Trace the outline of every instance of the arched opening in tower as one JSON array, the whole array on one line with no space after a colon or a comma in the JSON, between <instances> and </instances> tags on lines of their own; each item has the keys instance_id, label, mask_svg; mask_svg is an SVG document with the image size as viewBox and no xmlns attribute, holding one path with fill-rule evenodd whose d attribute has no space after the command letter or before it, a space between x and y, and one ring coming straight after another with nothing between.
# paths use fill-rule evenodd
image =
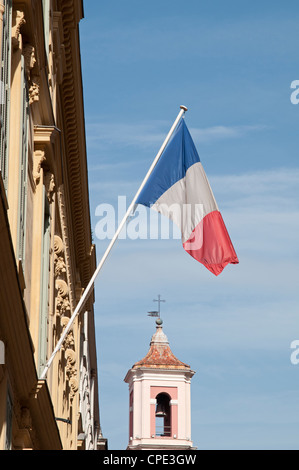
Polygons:
<instances>
[{"instance_id":1,"label":"arched opening in tower","mask_svg":"<svg viewBox=\"0 0 299 470\"><path fill-rule=\"evenodd\" d=\"M156 430L155 435L161 437L171 437L171 417L170 396L166 393L161 393L156 396L155 426Z\"/></svg>"}]
</instances>

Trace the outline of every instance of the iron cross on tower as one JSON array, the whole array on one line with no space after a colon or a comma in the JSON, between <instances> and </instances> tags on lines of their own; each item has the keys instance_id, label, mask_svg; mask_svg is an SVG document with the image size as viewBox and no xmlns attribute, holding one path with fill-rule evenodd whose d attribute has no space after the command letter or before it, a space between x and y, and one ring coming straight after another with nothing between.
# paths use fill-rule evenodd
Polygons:
<instances>
[{"instance_id":1,"label":"iron cross on tower","mask_svg":"<svg viewBox=\"0 0 299 470\"><path fill-rule=\"evenodd\" d=\"M152 301L157 302L158 302L158 310L156 311L152 311L148 312L148 316L156 317L160 318L160 306L161 302L165 302L166 301L161 299L161 295L158 295L158 299L155 299Z\"/></svg>"}]
</instances>

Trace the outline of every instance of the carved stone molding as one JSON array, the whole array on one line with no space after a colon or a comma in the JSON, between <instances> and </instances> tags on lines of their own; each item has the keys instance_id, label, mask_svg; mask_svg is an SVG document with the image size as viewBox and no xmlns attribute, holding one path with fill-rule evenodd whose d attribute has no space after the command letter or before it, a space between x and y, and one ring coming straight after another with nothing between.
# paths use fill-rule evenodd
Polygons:
<instances>
[{"instance_id":1,"label":"carved stone molding","mask_svg":"<svg viewBox=\"0 0 299 470\"><path fill-rule=\"evenodd\" d=\"M79 385L78 387L77 370L77 357L75 349L75 343L74 334L71 328L66 337L63 346L64 351L65 351L64 355L66 362L66 367L67 387L69 390L69 395L71 402L78 391ZM66 327L69 321L69 317L63 316L61 319L61 325L63 329Z\"/></svg>"},{"instance_id":2,"label":"carved stone molding","mask_svg":"<svg viewBox=\"0 0 299 470\"><path fill-rule=\"evenodd\" d=\"M55 143L56 138L59 133L59 130L53 126L43 126L35 125L34 128L34 141L37 146L41 145L49 147L50 145Z\"/></svg>"},{"instance_id":3,"label":"carved stone molding","mask_svg":"<svg viewBox=\"0 0 299 470\"><path fill-rule=\"evenodd\" d=\"M72 328L66 336L63 346L64 351L65 349L66 370L67 383L67 387L69 387L70 393L70 397L71 401L72 401L78 389L77 374L77 369L76 365L77 359L75 349L75 343L74 336ZM61 319L61 325L64 330L70 320L69 317L63 316Z\"/></svg>"},{"instance_id":4,"label":"carved stone molding","mask_svg":"<svg viewBox=\"0 0 299 470\"><path fill-rule=\"evenodd\" d=\"M70 246L69 231L66 214L63 187L58 188L56 200L59 214L59 223L57 227L60 235L56 235L54 239L54 251L56 283L57 294L56 301L56 314L60 316L60 323L63 332L69 322L74 306L76 279L72 267L72 259L70 255ZM78 373L77 356L76 350L77 348L74 333L74 328L71 327L66 336L63 344L64 356L66 363L66 372L65 395L72 402L78 390L78 381L77 377Z\"/></svg>"},{"instance_id":5,"label":"carved stone molding","mask_svg":"<svg viewBox=\"0 0 299 470\"><path fill-rule=\"evenodd\" d=\"M54 238L54 271L55 277L59 277L66 273L66 267L64 257L64 247L62 239L57 235L55 235Z\"/></svg>"},{"instance_id":6,"label":"carved stone molding","mask_svg":"<svg viewBox=\"0 0 299 470\"><path fill-rule=\"evenodd\" d=\"M69 348L68 350L67 348L65 355L67 363L66 368L66 374L68 378L68 385L70 389L70 400L72 401L78 390L79 386L77 377L76 360L76 354L74 350Z\"/></svg>"},{"instance_id":7,"label":"carved stone molding","mask_svg":"<svg viewBox=\"0 0 299 470\"><path fill-rule=\"evenodd\" d=\"M70 243L69 232L66 215L65 205L64 194L62 186L61 185L57 192L57 201L58 203L60 216L62 233L62 237L64 248L64 259L66 267L66 271L65 275L69 288L69 297L72 311L75 307L75 301L74 303L75 295L75 288L73 280L75 275L72 275L72 271L70 251Z\"/></svg>"},{"instance_id":8,"label":"carved stone molding","mask_svg":"<svg viewBox=\"0 0 299 470\"><path fill-rule=\"evenodd\" d=\"M56 235L54 237L54 273L56 280L55 285L57 290L56 303L56 314L62 316L66 315L70 316L71 308L69 300L69 288L67 283L65 279L66 277L66 267L64 255L64 245L62 240L60 236Z\"/></svg>"}]
</instances>

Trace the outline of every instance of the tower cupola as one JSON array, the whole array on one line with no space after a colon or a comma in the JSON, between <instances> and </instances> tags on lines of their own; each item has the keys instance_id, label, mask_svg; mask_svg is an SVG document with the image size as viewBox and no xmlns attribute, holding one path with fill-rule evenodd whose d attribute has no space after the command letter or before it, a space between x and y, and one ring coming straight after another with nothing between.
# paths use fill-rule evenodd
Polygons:
<instances>
[{"instance_id":1,"label":"tower cupola","mask_svg":"<svg viewBox=\"0 0 299 470\"><path fill-rule=\"evenodd\" d=\"M191 406L190 391L191 379L194 374L189 365L179 360L171 351L168 339L163 330L162 321L159 317L156 321L156 330L151 339L149 351L144 358L135 363L126 375L124 380L129 386L129 438L128 449L194 449L191 439Z\"/></svg>"}]
</instances>

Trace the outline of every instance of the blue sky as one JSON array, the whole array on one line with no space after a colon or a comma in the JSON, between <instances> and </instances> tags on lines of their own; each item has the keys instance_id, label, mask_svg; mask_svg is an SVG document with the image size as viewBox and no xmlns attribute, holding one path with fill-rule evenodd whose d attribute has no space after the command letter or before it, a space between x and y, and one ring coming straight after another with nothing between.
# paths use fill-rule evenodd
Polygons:
<instances>
[{"instance_id":1,"label":"blue sky","mask_svg":"<svg viewBox=\"0 0 299 470\"><path fill-rule=\"evenodd\" d=\"M128 389L123 380L128 369L146 354L156 324L146 313L156 307L152 300L159 294L167 301L161 306L164 329L174 353L181 360L190 364L196 373L192 380L192 440L199 449L298 449L299 417L299 367L290 362L290 343L299 337L298 279L299 181L299 139L298 128L299 106L291 103L291 82L298 79L298 2L261 2L173 0L142 2L134 0L85 0L85 16L80 26L92 228L99 261L109 241L97 239L96 228L100 218L96 214L97 207L104 203L116 205L119 196L126 196L129 204L183 104L187 106L186 120L241 263L229 266L217 278L183 251L180 240L118 240L96 282L96 302L95 307L102 429L111 449L125 449L128 442Z\"/></svg>"}]
</instances>

